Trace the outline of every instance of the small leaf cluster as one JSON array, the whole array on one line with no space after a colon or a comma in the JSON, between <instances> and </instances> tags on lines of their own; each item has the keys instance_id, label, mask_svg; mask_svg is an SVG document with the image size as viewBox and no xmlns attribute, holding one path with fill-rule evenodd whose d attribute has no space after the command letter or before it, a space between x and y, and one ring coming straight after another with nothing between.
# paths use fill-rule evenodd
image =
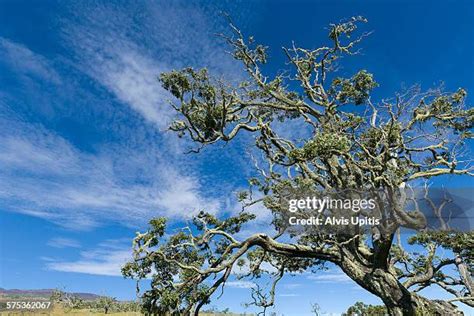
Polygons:
<instances>
[{"instance_id":1,"label":"small leaf cluster","mask_svg":"<svg viewBox=\"0 0 474 316\"><path fill-rule=\"evenodd\" d=\"M357 29L357 24L358 22L367 23L367 19L361 16L354 16L356 17L352 17L349 21L343 23L337 24L332 25L332 27L329 33L329 38L335 41L342 35L344 35L349 38L350 38L351 34Z\"/></svg>"},{"instance_id":2,"label":"small leaf cluster","mask_svg":"<svg viewBox=\"0 0 474 316\"><path fill-rule=\"evenodd\" d=\"M347 137L345 135L328 133L321 132L316 134L310 141L306 142L302 148L294 150L290 153L290 158L293 158L295 160L310 160L318 157L325 158L330 157L331 155L349 151L351 144Z\"/></svg>"},{"instance_id":3,"label":"small leaf cluster","mask_svg":"<svg viewBox=\"0 0 474 316\"><path fill-rule=\"evenodd\" d=\"M378 86L377 82L374 80L373 75L369 73L365 70L361 70L349 79L339 77L333 80L329 93L334 96L337 101L341 104L352 103L356 105L360 105L365 103L369 97L371 90Z\"/></svg>"},{"instance_id":4,"label":"small leaf cluster","mask_svg":"<svg viewBox=\"0 0 474 316\"><path fill-rule=\"evenodd\" d=\"M381 149L382 146L391 147L395 147L400 145L402 141L402 137L401 133L402 127L400 123L391 123L376 127L371 127L366 130L360 134L360 139L363 145L370 149L374 153Z\"/></svg>"},{"instance_id":5,"label":"small leaf cluster","mask_svg":"<svg viewBox=\"0 0 474 316\"><path fill-rule=\"evenodd\" d=\"M408 244L417 244L425 246L430 243L434 242L439 245L446 249L452 250L454 253L459 255L468 262L472 269L474 262L474 232L443 231L427 231L425 232L421 232L414 236L408 239Z\"/></svg>"},{"instance_id":6,"label":"small leaf cluster","mask_svg":"<svg viewBox=\"0 0 474 316\"><path fill-rule=\"evenodd\" d=\"M211 138L223 128L223 119L224 111L221 99L223 91L209 78L208 71L204 68L197 71L192 68L185 68L185 69L162 73L160 77L161 86L168 91L181 102L180 112L187 118L188 122L192 122L192 128L200 132L205 139ZM181 132L180 137L187 128L186 122L182 120L176 120L171 124L170 129L174 131Z\"/></svg>"},{"instance_id":7,"label":"small leaf cluster","mask_svg":"<svg viewBox=\"0 0 474 316\"><path fill-rule=\"evenodd\" d=\"M346 316L357 316L361 315L368 316L377 316L389 314L385 306L377 305L368 305L362 302L359 301L355 303L355 304L348 308L346 312L341 315Z\"/></svg>"}]
</instances>

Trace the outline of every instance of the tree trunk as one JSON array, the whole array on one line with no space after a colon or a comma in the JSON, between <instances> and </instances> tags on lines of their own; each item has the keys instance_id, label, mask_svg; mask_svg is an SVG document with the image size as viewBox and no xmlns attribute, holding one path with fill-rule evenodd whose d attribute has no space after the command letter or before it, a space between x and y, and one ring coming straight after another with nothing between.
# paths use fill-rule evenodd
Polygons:
<instances>
[{"instance_id":1,"label":"tree trunk","mask_svg":"<svg viewBox=\"0 0 474 316\"><path fill-rule=\"evenodd\" d=\"M345 273L362 287L380 298L384 303L387 308L390 315L397 316L440 315L464 315L454 304L439 300L430 300L411 292L403 286L395 276L389 272L382 269L375 269L363 266L352 256L349 258L345 258L339 265Z\"/></svg>"}]
</instances>

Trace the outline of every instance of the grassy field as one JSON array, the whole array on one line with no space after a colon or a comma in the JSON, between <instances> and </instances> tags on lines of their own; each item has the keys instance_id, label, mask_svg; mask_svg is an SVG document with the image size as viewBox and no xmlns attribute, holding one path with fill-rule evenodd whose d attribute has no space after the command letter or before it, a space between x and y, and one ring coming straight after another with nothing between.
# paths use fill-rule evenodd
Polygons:
<instances>
[{"instance_id":1,"label":"grassy field","mask_svg":"<svg viewBox=\"0 0 474 316\"><path fill-rule=\"evenodd\" d=\"M49 315L53 316L70 315L92 315L97 316L101 315L124 316L140 316L144 314L137 312L110 312L107 314L100 312L96 310L82 309L65 309L60 306L54 306L51 310L45 311L37 311L33 312L21 311L6 311L0 312L0 316L15 315ZM200 315L205 316L243 316L245 314L224 313L200 313ZM245 315L250 316L254 314L246 314Z\"/></svg>"},{"instance_id":2,"label":"grassy field","mask_svg":"<svg viewBox=\"0 0 474 316\"><path fill-rule=\"evenodd\" d=\"M103 315L126 316L138 316L143 314L136 312L122 312L103 314L105 313L92 310L84 309L78 309L68 310L61 307L54 307L53 309L46 311L36 311L32 312L18 311L13 312L11 311L5 312L0 312L0 316L15 315L50 315L54 316L67 315L96 315L94 316Z\"/></svg>"},{"instance_id":3,"label":"grassy field","mask_svg":"<svg viewBox=\"0 0 474 316\"><path fill-rule=\"evenodd\" d=\"M67 315L92 315L96 316L101 315L126 316L138 316L143 314L137 311L140 307L137 303L124 301L113 301L104 305L100 304L101 297L97 295L89 293L71 293L60 292L63 299L69 296L69 299L82 297L84 298L77 301L77 305L68 305L53 299L51 290L13 290L9 292L2 289L4 291L0 293L0 316L15 315L50 315L54 316ZM5 311L7 301L24 301L28 302L37 301L42 301L46 302L52 300L53 304L51 308L47 310L24 311L20 310L12 311ZM212 308L207 311L203 311L200 315L205 316L251 316L254 314L239 314L228 312L214 312L215 308ZM104 313L104 306L110 306L107 314Z\"/></svg>"}]
</instances>

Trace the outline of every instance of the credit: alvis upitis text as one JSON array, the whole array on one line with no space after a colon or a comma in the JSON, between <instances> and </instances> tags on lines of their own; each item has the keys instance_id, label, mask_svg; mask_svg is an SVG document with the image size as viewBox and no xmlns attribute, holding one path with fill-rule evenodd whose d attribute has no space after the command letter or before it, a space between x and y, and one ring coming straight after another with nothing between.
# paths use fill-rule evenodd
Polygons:
<instances>
[{"instance_id":1,"label":"credit: alvis upitis text","mask_svg":"<svg viewBox=\"0 0 474 316\"><path fill-rule=\"evenodd\" d=\"M312 216L308 218L298 218L294 216L288 218L288 223L292 226L298 225L305 226L346 226L350 225L357 226L375 226L380 224L380 219L375 217L371 217L363 216L364 217L356 216L352 216L348 218L343 216L331 216L323 218L319 217Z\"/></svg>"}]
</instances>

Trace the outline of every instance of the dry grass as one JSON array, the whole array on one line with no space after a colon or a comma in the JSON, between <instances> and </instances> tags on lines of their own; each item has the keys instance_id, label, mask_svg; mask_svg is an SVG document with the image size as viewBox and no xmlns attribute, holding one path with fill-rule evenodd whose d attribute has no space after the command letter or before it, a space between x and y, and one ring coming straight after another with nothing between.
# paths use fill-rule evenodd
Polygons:
<instances>
[{"instance_id":1,"label":"dry grass","mask_svg":"<svg viewBox=\"0 0 474 316\"><path fill-rule=\"evenodd\" d=\"M101 315L122 316L140 316L144 314L137 312L110 312L107 314L93 310L85 309L72 309L74 310L65 309L60 306L54 306L51 310L45 311L36 311L32 312L22 311L16 311L0 312L0 316L15 315L13 316L24 315L49 315L53 316L70 315L83 315L81 316L90 315L97 316ZM225 313L227 314L219 313L200 313L201 316L240 316L243 314Z\"/></svg>"},{"instance_id":2,"label":"dry grass","mask_svg":"<svg viewBox=\"0 0 474 316\"><path fill-rule=\"evenodd\" d=\"M29 312L25 311L16 311L0 312L0 316L15 315L15 316L22 315L49 315L53 316L70 315L92 315L97 316L102 315L125 316L139 316L144 315L138 312L110 312L106 315L105 313L87 309L73 309L71 310L62 308L61 306L54 306L51 310L43 311L34 311Z\"/></svg>"}]
</instances>

